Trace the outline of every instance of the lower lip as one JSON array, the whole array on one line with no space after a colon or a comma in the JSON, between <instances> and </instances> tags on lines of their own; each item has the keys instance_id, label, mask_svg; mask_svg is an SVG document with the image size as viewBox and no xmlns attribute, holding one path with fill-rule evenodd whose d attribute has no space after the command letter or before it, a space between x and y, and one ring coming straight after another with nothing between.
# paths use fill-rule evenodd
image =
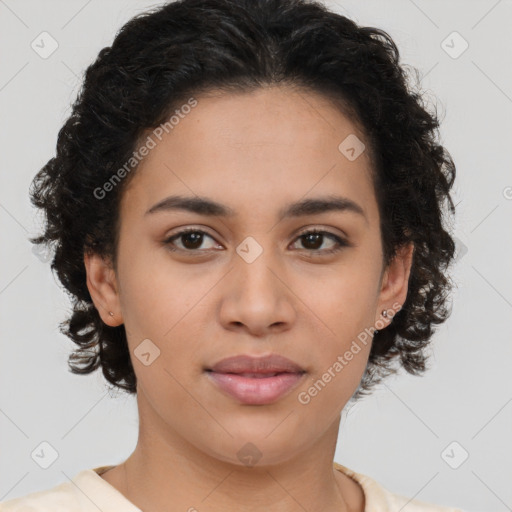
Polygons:
<instances>
[{"instance_id":1,"label":"lower lip","mask_svg":"<svg viewBox=\"0 0 512 512\"><path fill-rule=\"evenodd\" d=\"M235 374L210 372L206 372L212 380L218 385L221 390L244 404L260 405L273 403L282 397L298 384L305 374L303 373L284 373L269 377L257 378L245 377Z\"/></svg>"}]
</instances>

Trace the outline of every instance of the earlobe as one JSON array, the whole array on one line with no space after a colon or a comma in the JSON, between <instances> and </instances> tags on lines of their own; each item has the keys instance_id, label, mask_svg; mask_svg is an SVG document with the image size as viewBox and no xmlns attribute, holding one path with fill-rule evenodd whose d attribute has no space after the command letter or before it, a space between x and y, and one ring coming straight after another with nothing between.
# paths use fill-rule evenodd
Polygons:
<instances>
[{"instance_id":1,"label":"earlobe","mask_svg":"<svg viewBox=\"0 0 512 512\"><path fill-rule=\"evenodd\" d=\"M84 264L86 269L87 281L87 286L92 299L95 306L104 323L113 327L123 324L120 307L118 291L115 273L110 262L99 255L95 253L86 253L84 255Z\"/></svg>"},{"instance_id":2,"label":"earlobe","mask_svg":"<svg viewBox=\"0 0 512 512\"><path fill-rule=\"evenodd\" d=\"M412 242L399 248L395 256L386 269L382 281L379 300L377 310L378 317L376 317L375 322L381 324L384 322L386 326L391 322L393 317L406 301L408 289L409 279L412 267L414 249L414 245ZM382 315L382 311L387 311L387 315Z\"/></svg>"}]
</instances>

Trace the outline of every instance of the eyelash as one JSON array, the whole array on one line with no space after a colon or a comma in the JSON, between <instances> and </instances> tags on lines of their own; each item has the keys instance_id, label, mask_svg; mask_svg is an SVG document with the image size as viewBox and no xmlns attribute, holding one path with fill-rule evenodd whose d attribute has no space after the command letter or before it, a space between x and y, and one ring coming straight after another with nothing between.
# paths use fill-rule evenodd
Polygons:
<instances>
[{"instance_id":1,"label":"eyelash","mask_svg":"<svg viewBox=\"0 0 512 512\"><path fill-rule=\"evenodd\" d=\"M317 250L303 249L309 253L326 255L335 253L351 245L342 238L327 231L312 229L311 230L305 231L299 234L296 238L296 240L310 234L320 234L336 242L337 246L331 249L325 250ZM213 237L206 232L202 230L194 228L188 228L179 232L164 240L164 245L168 246L168 249L173 252L178 251L190 253L195 253L206 252L205 250L195 249L184 249L172 247L174 240L179 238L189 233L199 233L207 236L213 239Z\"/></svg>"}]
</instances>

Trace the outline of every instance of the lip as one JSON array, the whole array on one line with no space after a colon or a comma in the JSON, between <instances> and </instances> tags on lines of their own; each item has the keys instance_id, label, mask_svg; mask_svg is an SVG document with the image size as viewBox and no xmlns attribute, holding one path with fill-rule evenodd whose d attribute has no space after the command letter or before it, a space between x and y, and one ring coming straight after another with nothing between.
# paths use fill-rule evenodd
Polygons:
<instances>
[{"instance_id":1,"label":"lip","mask_svg":"<svg viewBox=\"0 0 512 512\"><path fill-rule=\"evenodd\" d=\"M219 373L283 373L281 372L295 373L304 372L303 368L293 361L285 357L278 354L269 354L271 355L257 357L248 355L238 355L222 359L213 365L209 370Z\"/></svg>"},{"instance_id":2,"label":"lip","mask_svg":"<svg viewBox=\"0 0 512 512\"><path fill-rule=\"evenodd\" d=\"M261 405L274 403L292 390L303 378L306 373L304 369L289 359L277 354L261 357L255 357L247 355L241 355L225 358L206 370L207 376L220 390L244 404Z\"/></svg>"}]
</instances>

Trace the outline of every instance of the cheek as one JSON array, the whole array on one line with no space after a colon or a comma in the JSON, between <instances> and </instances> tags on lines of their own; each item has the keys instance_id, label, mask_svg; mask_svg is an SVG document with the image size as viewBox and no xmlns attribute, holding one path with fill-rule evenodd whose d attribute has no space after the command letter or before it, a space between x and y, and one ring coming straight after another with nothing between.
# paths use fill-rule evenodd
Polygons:
<instances>
[{"instance_id":1,"label":"cheek","mask_svg":"<svg viewBox=\"0 0 512 512\"><path fill-rule=\"evenodd\" d=\"M170 258L162 248L143 251L137 247L125 248L124 259L119 261L119 273L121 285L120 300L126 327L139 336L162 338L194 305L197 292L193 287L187 286L183 271L176 265L171 265Z\"/></svg>"},{"instance_id":2,"label":"cheek","mask_svg":"<svg viewBox=\"0 0 512 512\"><path fill-rule=\"evenodd\" d=\"M374 266L368 265L354 257L353 264L348 262L341 266L319 283L318 280L304 281L302 296L308 297L307 303L328 328L326 330L341 340L345 340L349 337L356 336L360 331L373 325L376 305L378 298L378 288L379 270Z\"/></svg>"},{"instance_id":3,"label":"cheek","mask_svg":"<svg viewBox=\"0 0 512 512\"><path fill-rule=\"evenodd\" d=\"M212 284L204 280L192 283L182 272L169 268L165 271L154 269L141 271L131 266L131 271L125 278L122 297L122 309L133 366L138 379L149 391L173 395L175 400L179 401L181 395L172 376L182 382L199 373L198 369L202 368L199 348L205 337L204 308L207 304L205 297ZM148 358L153 361L150 365L146 365ZM149 352L149 356L140 356Z\"/></svg>"},{"instance_id":4,"label":"cheek","mask_svg":"<svg viewBox=\"0 0 512 512\"><path fill-rule=\"evenodd\" d=\"M338 323L334 335L325 338L318 344L314 352L315 367L308 380L297 393L297 401L300 407L309 414L325 414L325 411L329 411L333 414L340 412L357 388L365 371L367 364L372 342L372 331L366 327L361 328L361 322L355 322L351 319L347 319Z\"/></svg>"},{"instance_id":5,"label":"cheek","mask_svg":"<svg viewBox=\"0 0 512 512\"><path fill-rule=\"evenodd\" d=\"M363 265L354 265L348 272L348 267L339 273L320 288L316 288L315 294L310 296L310 303L314 311L322 321L318 327L313 359L317 361L316 370L309 385L315 385L315 389L311 389L311 397L317 393L323 397L316 403L348 400L358 386L366 367L372 343L377 295L378 272Z\"/></svg>"},{"instance_id":6,"label":"cheek","mask_svg":"<svg viewBox=\"0 0 512 512\"><path fill-rule=\"evenodd\" d=\"M341 337L331 343L324 349L317 351L322 354L316 358L318 363L307 381L297 392L294 400L297 417L302 425L314 432L317 437L335 421L357 389L360 383L366 367L371 346L371 338L368 339L366 344L359 341L354 342L351 338L343 333Z\"/></svg>"}]
</instances>

